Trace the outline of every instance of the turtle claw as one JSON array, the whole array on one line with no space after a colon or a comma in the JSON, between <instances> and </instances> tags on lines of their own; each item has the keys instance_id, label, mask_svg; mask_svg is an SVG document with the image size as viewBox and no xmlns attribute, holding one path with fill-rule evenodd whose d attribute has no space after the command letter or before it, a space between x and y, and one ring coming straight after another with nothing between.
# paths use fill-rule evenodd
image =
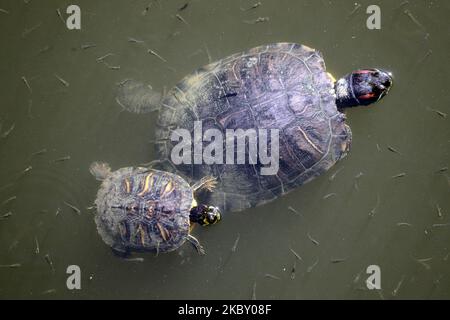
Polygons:
<instances>
[{"instance_id":1,"label":"turtle claw","mask_svg":"<svg viewBox=\"0 0 450 320\"><path fill-rule=\"evenodd\" d=\"M217 181L215 177L211 176L207 176L205 177L204 177L199 181L192 186L193 190L196 191L204 189L209 190L207 191L212 192L215 188L217 185Z\"/></svg>"},{"instance_id":2,"label":"turtle claw","mask_svg":"<svg viewBox=\"0 0 450 320\"><path fill-rule=\"evenodd\" d=\"M199 255L206 255L206 252L204 248L200 243L194 236L190 235L189 234L187 240L194 246L197 251Z\"/></svg>"}]
</instances>

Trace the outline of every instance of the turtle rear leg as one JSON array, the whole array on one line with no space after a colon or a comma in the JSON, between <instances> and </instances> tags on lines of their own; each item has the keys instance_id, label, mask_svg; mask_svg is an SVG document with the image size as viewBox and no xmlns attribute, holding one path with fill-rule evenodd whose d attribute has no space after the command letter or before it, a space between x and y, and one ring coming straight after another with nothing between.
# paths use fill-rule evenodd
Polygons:
<instances>
[{"instance_id":1,"label":"turtle rear leg","mask_svg":"<svg viewBox=\"0 0 450 320\"><path fill-rule=\"evenodd\" d=\"M101 181L105 179L111 173L111 169L108 163L102 162L94 162L90 165L89 169L90 173L98 180Z\"/></svg>"},{"instance_id":2,"label":"turtle rear leg","mask_svg":"<svg viewBox=\"0 0 450 320\"><path fill-rule=\"evenodd\" d=\"M200 255L205 255L206 253L205 249L203 247L200 243L198 239L193 236L189 234L187 238L187 242L188 240L195 248Z\"/></svg>"},{"instance_id":3,"label":"turtle rear leg","mask_svg":"<svg viewBox=\"0 0 450 320\"><path fill-rule=\"evenodd\" d=\"M193 185L192 186L194 192L199 191L203 189L205 189L211 192L212 191L213 191L217 184L217 180L215 177L211 176L205 176Z\"/></svg>"},{"instance_id":4,"label":"turtle rear leg","mask_svg":"<svg viewBox=\"0 0 450 320\"><path fill-rule=\"evenodd\" d=\"M135 80L129 79L121 82L119 85L118 91L116 97L116 101L123 109L133 113L137 113L138 114L151 112L159 109L162 98L162 94L153 90L151 87Z\"/></svg>"}]
</instances>

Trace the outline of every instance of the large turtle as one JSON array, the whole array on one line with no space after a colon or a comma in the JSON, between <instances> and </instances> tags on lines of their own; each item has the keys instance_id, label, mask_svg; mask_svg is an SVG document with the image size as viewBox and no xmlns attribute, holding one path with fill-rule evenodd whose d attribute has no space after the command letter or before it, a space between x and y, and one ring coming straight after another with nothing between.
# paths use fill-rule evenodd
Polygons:
<instances>
[{"instance_id":1,"label":"large turtle","mask_svg":"<svg viewBox=\"0 0 450 320\"><path fill-rule=\"evenodd\" d=\"M221 216L218 208L197 203L193 194L200 189L207 189L211 191L215 185L215 177L205 177L191 186L181 177L172 173L140 167L125 167L112 172L108 164L99 162L93 162L90 167L90 171L98 180L102 181L95 203L97 208L95 219L98 231L104 242L110 246L114 252L122 256L126 256L132 251L146 251L167 252L175 250L181 246L186 240L193 244L200 254L204 254L204 250L197 239L190 234L193 223L204 225L214 224L220 220Z\"/></svg>"},{"instance_id":2,"label":"large turtle","mask_svg":"<svg viewBox=\"0 0 450 320\"><path fill-rule=\"evenodd\" d=\"M329 169L339 160L345 157L350 148L352 136L350 128L345 123L344 108L362 105L366 106L378 101L388 93L393 81L391 73L378 69L361 69L346 75L337 81L326 70L324 60L319 52L304 45L292 43L277 43L254 48L244 52L235 54L201 68L186 77L176 85L163 97L148 87L134 80L126 81L120 86L117 101L125 109L136 112L159 110L158 127L156 131L156 149L159 159L166 162L165 168L172 167L177 173L194 180L210 174L219 180L216 192L206 195L204 199L226 211L238 211L268 202L311 180ZM180 129L187 129L193 136L200 122L203 135L209 129L216 129L225 136L228 129L278 129L278 140L269 139L268 148L279 142L279 168L275 175L261 175L262 163L260 157L251 165L248 155L251 146L247 141L245 159L249 159L245 164L213 163L175 163L172 158L174 150L179 151ZM199 143L204 149L210 142L203 141ZM224 141L222 153L225 156L227 146ZM190 157L191 148L182 150ZM212 141L210 133L204 140Z\"/></svg>"}]
</instances>

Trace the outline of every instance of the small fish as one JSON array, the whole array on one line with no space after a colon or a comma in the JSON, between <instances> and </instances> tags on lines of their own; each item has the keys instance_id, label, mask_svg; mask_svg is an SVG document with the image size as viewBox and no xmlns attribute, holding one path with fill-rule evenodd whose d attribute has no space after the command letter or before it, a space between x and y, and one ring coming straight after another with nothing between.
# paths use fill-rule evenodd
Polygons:
<instances>
[{"instance_id":1,"label":"small fish","mask_svg":"<svg viewBox=\"0 0 450 320\"><path fill-rule=\"evenodd\" d=\"M362 5L358 3L355 3L355 7L353 9L349 14L347 17L347 19L349 19L353 17L361 7Z\"/></svg>"},{"instance_id":2,"label":"small fish","mask_svg":"<svg viewBox=\"0 0 450 320\"><path fill-rule=\"evenodd\" d=\"M1 9L0 7L0 12L4 13L5 14L9 14L10 12L4 9Z\"/></svg>"},{"instance_id":3,"label":"small fish","mask_svg":"<svg viewBox=\"0 0 450 320\"><path fill-rule=\"evenodd\" d=\"M39 28L42 24L40 21L39 23L28 29L25 29L22 33L22 37L24 38L29 34Z\"/></svg>"},{"instance_id":4,"label":"small fish","mask_svg":"<svg viewBox=\"0 0 450 320\"><path fill-rule=\"evenodd\" d=\"M398 150L391 146L387 146L387 149L390 151L394 153L401 154Z\"/></svg>"},{"instance_id":5,"label":"small fish","mask_svg":"<svg viewBox=\"0 0 450 320\"><path fill-rule=\"evenodd\" d=\"M440 218L444 217L443 216L442 211L439 205L440 204L436 204L436 208L439 219Z\"/></svg>"},{"instance_id":6,"label":"small fish","mask_svg":"<svg viewBox=\"0 0 450 320\"><path fill-rule=\"evenodd\" d=\"M252 292L252 300L256 300L256 280L253 285Z\"/></svg>"},{"instance_id":7,"label":"small fish","mask_svg":"<svg viewBox=\"0 0 450 320\"><path fill-rule=\"evenodd\" d=\"M165 59L157 53L154 51L150 49L148 49L147 52L155 56L164 62L167 62L167 60Z\"/></svg>"},{"instance_id":8,"label":"small fish","mask_svg":"<svg viewBox=\"0 0 450 320\"><path fill-rule=\"evenodd\" d=\"M257 19L253 20L248 20L244 21L244 23L249 24L255 24L265 22L267 22L271 19L268 17L258 17Z\"/></svg>"},{"instance_id":9,"label":"small fish","mask_svg":"<svg viewBox=\"0 0 450 320\"><path fill-rule=\"evenodd\" d=\"M232 248L231 247L231 252L236 252L237 248L240 238L240 234L239 233L236 239Z\"/></svg>"},{"instance_id":10,"label":"small fish","mask_svg":"<svg viewBox=\"0 0 450 320\"><path fill-rule=\"evenodd\" d=\"M207 56L209 64L210 63L212 62L212 58L209 50L207 45L206 44L205 42L204 44L205 52Z\"/></svg>"},{"instance_id":11,"label":"small fish","mask_svg":"<svg viewBox=\"0 0 450 320\"><path fill-rule=\"evenodd\" d=\"M48 289L50 290L46 290L40 293L43 295L51 294L56 293L56 289Z\"/></svg>"},{"instance_id":12,"label":"small fish","mask_svg":"<svg viewBox=\"0 0 450 320\"><path fill-rule=\"evenodd\" d=\"M313 244L317 245L321 244L319 242L311 237L309 233L307 233L307 236L312 243L313 241Z\"/></svg>"},{"instance_id":13,"label":"small fish","mask_svg":"<svg viewBox=\"0 0 450 320\"><path fill-rule=\"evenodd\" d=\"M303 261L302 257L296 252L291 248L290 249L290 250L298 260Z\"/></svg>"},{"instance_id":14,"label":"small fish","mask_svg":"<svg viewBox=\"0 0 450 320\"><path fill-rule=\"evenodd\" d=\"M428 262L432 260L432 258L426 258L422 259L415 259L416 261L417 262L422 265L425 269L430 270L431 268L431 266L427 263L425 262Z\"/></svg>"},{"instance_id":15,"label":"small fish","mask_svg":"<svg viewBox=\"0 0 450 320\"><path fill-rule=\"evenodd\" d=\"M45 148L42 149L37 151L31 154L31 156L36 156L41 155L45 153L47 153L47 149Z\"/></svg>"},{"instance_id":16,"label":"small fish","mask_svg":"<svg viewBox=\"0 0 450 320\"><path fill-rule=\"evenodd\" d=\"M381 152L382 150L379 144L377 142L376 146L378 151Z\"/></svg>"},{"instance_id":17,"label":"small fish","mask_svg":"<svg viewBox=\"0 0 450 320\"><path fill-rule=\"evenodd\" d=\"M397 223L397 226L403 226L412 227L412 224L404 222L399 222L401 223Z\"/></svg>"},{"instance_id":18,"label":"small fish","mask_svg":"<svg viewBox=\"0 0 450 320\"><path fill-rule=\"evenodd\" d=\"M84 50L95 47L98 45L91 43L93 44L84 44L80 46L82 50Z\"/></svg>"},{"instance_id":19,"label":"small fish","mask_svg":"<svg viewBox=\"0 0 450 320\"><path fill-rule=\"evenodd\" d=\"M66 156L63 156L65 157L58 158L52 161L54 162L57 163L55 162L60 162L67 161L71 159L71 156L70 155Z\"/></svg>"},{"instance_id":20,"label":"small fish","mask_svg":"<svg viewBox=\"0 0 450 320\"><path fill-rule=\"evenodd\" d=\"M396 297L395 296L399 293L398 292L405 279L405 275L403 275L401 279L394 290L393 289L392 296Z\"/></svg>"},{"instance_id":21,"label":"small fish","mask_svg":"<svg viewBox=\"0 0 450 320\"><path fill-rule=\"evenodd\" d=\"M55 211L55 216L58 216L60 213L60 208L57 208L56 213Z\"/></svg>"},{"instance_id":22,"label":"small fish","mask_svg":"<svg viewBox=\"0 0 450 320\"><path fill-rule=\"evenodd\" d=\"M344 167L342 167L340 168L333 173L329 178L329 181L333 181L336 177L338 173L344 169Z\"/></svg>"},{"instance_id":23,"label":"small fish","mask_svg":"<svg viewBox=\"0 0 450 320\"><path fill-rule=\"evenodd\" d=\"M439 110L430 108L426 108L429 110L434 112L441 117L445 119L446 117L447 119L448 114L445 113Z\"/></svg>"},{"instance_id":24,"label":"small fish","mask_svg":"<svg viewBox=\"0 0 450 320\"><path fill-rule=\"evenodd\" d=\"M50 254L46 254L44 257L45 260L51 268L54 273L55 271L55 269L52 261L49 255Z\"/></svg>"},{"instance_id":25,"label":"small fish","mask_svg":"<svg viewBox=\"0 0 450 320\"><path fill-rule=\"evenodd\" d=\"M128 37L128 42L135 43L144 43L144 42L143 40L139 40L131 37Z\"/></svg>"},{"instance_id":26,"label":"small fish","mask_svg":"<svg viewBox=\"0 0 450 320\"><path fill-rule=\"evenodd\" d=\"M97 62L103 62L103 60L104 60L108 57L114 55L113 53L108 53L96 59Z\"/></svg>"},{"instance_id":27,"label":"small fish","mask_svg":"<svg viewBox=\"0 0 450 320\"><path fill-rule=\"evenodd\" d=\"M153 4L153 2L150 2L144 9L142 12L142 15L146 15L149 11L151 8Z\"/></svg>"},{"instance_id":28,"label":"small fish","mask_svg":"<svg viewBox=\"0 0 450 320\"><path fill-rule=\"evenodd\" d=\"M417 26L423 30L425 30L424 26L420 23L414 15L407 9L406 8L403 12L410 18L413 23L417 25Z\"/></svg>"},{"instance_id":29,"label":"small fish","mask_svg":"<svg viewBox=\"0 0 450 320\"><path fill-rule=\"evenodd\" d=\"M300 212L299 212L291 206L289 206L288 209L290 211L297 215L301 215Z\"/></svg>"},{"instance_id":30,"label":"small fish","mask_svg":"<svg viewBox=\"0 0 450 320\"><path fill-rule=\"evenodd\" d=\"M16 200L17 198L17 196L13 196L3 201L0 206L4 206L11 202Z\"/></svg>"},{"instance_id":31,"label":"small fish","mask_svg":"<svg viewBox=\"0 0 450 320\"><path fill-rule=\"evenodd\" d=\"M21 264L19 263L13 263L15 264L4 265L0 265L0 268L17 268L21 267Z\"/></svg>"},{"instance_id":32,"label":"small fish","mask_svg":"<svg viewBox=\"0 0 450 320\"><path fill-rule=\"evenodd\" d=\"M35 254L39 254L40 253L40 249L39 244L37 237L35 237L35 246L36 244L35 250Z\"/></svg>"},{"instance_id":33,"label":"small fish","mask_svg":"<svg viewBox=\"0 0 450 320\"><path fill-rule=\"evenodd\" d=\"M338 196L337 195L336 193L330 193L326 195L322 198L324 199L328 199L334 196Z\"/></svg>"},{"instance_id":34,"label":"small fish","mask_svg":"<svg viewBox=\"0 0 450 320\"><path fill-rule=\"evenodd\" d=\"M430 48L424 55L423 57L418 60L417 65L423 64L432 54L433 52Z\"/></svg>"},{"instance_id":35,"label":"small fish","mask_svg":"<svg viewBox=\"0 0 450 320\"><path fill-rule=\"evenodd\" d=\"M282 279L274 275L266 273L264 276L264 277L276 280L280 280Z\"/></svg>"},{"instance_id":36,"label":"small fish","mask_svg":"<svg viewBox=\"0 0 450 320\"><path fill-rule=\"evenodd\" d=\"M363 272L359 272L355 277L353 281L354 284L358 283L361 277L361 273Z\"/></svg>"},{"instance_id":37,"label":"small fish","mask_svg":"<svg viewBox=\"0 0 450 320\"><path fill-rule=\"evenodd\" d=\"M258 3L253 4L251 7L247 8L246 9L241 7L240 9L244 12L257 8L263 4L260 2L256 2Z\"/></svg>"},{"instance_id":38,"label":"small fish","mask_svg":"<svg viewBox=\"0 0 450 320\"><path fill-rule=\"evenodd\" d=\"M64 201L63 203L70 208L79 215L81 214L81 212L78 208L73 205L69 203Z\"/></svg>"},{"instance_id":39,"label":"small fish","mask_svg":"<svg viewBox=\"0 0 450 320\"><path fill-rule=\"evenodd\" d=\"M295 260L293 266L291 270L291 279L294 280L296 276L296 266L297 260Z\"/></svg>"},{"instance_id":40,"label":"small fish","mask_svg":"<svg viewBox=\"0 0 450 320\"><path fill-rule=\"evenodd\" d=\"M1 138L5 139L6 138L10 135L10 134L15 128L15 123L13 123L10 128L1 134Z\"/></svg>"},{"instance_id":41,"label":"small fish","mask_svg":"<svg viewBox=\"0 0 450 320\"><path fill-rule=\"evenodd\" d=\"M334 263L335 264L344 262L348 259L344 258L334 258L336 259L331 259L331 263Z\"/></svg>"},{"instance_id":42,"label":"small fish","mask_svg":"<svg viewBox=\"0 0 450 320\"><path fill-rule=\"evenodd\" d=\"M25 77L26 76L22 76L21 78L24 83L29 91L31 93L32 93L32 89L29 83Z\"/></svg>"},{"instance_id":43,"label":"small fish","mask_svg":"<svg viewBox=\"0 0 450 320\"><path fill-rule=\"evenodd\" d=\"M7 219L12 216L12 212L11 211L4 214L1 216L0 215L0 220L4 220Z\"/></svg>"},{"instance_id":44,"label":"small fish","mask_svg":"<svg viewBox=\"0 0 450 320\"><path fill-rule=\"evenodd\" d=\"M66 87L69 87L69 83L58 75L56 74L53 75Z\"/></svg>"},{"instance_id":45,"label":"small fish","mask_svg":"<svg viewBox=\"0 0 450 320\"><path fill-rule=\"evenodd\" d=\"M140 257L135 257L137 258L126 258L125 261L134 262L143 262L145 261L144 258Z\"/></svg>"},{"instance_id":46,"label":"small fish","mask_svg":"<svg viewBox=\"0 0 450 320\"><path fill-rule=\"evenodd\" d=\"M29 166L23 170L19 173L19 177L21 177L27 173L32 170L32 166Z\"/></svg>"},{"instance_id":47,"label":"small fish","mask_svg":"<svg viewBox=\"0 0 450 320\"><path fill-rule=\"evenodd\" d=\"M316 266L319 262L319 259L317 259L312 265L307 268L306 272L308 273L312 272L312 271Z\"/></svg>"},{"instance_id":48,"label":"small fish","mask_svg":"<svg viewBox=\"0 0 450 320\"><path fill-rule=\"evenodd\" d=\"M447 167L442 167L444 168L440 168L440 169L435 172L437 173L442 173L448 171L449 168Z\"/></svg>"},{"instance_id":49,"label":"small fish","mask_svg":"<svg viewBox=\"0 0 450 320\"><path fill-rule=\"evenodd\" d=\"M447 227L450 226L450 223L445 223L447 224L433 224L432 227L435 228Z\"/></svg>"},{"instance_id":50,"label":"small fish","mask_svg":"<svg viewBox=\"0 0 450 320\"><path fill-rule=\"evenodd\" d=\"M176 14L175 17L179 20L181 21L188 26L190 26L187 22L180 14Z\"/></svg>"},{"instance_id":51,"label":"small fish","mask_svg":"<svg viewBox=\"0 0 450 320\"><path fill-rule=\"evenodd\" d=\"M109 69L114 70L120 70L121 67L119 66L115 66L107 65Z\"/></svg>"},{"instance_id":52,"label":"small fish","mask_svg":"<svg viewBox=\"0 0 450 320\"><path fill-rule=\"evenodd\" d=\"M408 174L404 173L400 173L398 174L390 177L393 178L395 179L396 178L401 178L406 176Z\"/></svg>"},{"instance_id":53,"label":"small fish","mask_svg":"<svg viewBox=\"0 0 450 320\"><path fill-rule=\"evenodd\" d=\"M185 4L178 8L178 11L182 11L186 9L189 5L189 4L187 1Z\"/></svg>"},{"instance_id":54,"label":"small fish","mask_svg":"<svg viewBox=\"0 0 450 320\"><path fill-rule=\"evenodd\" d=\"M58 9L60 8L56 9L57 14L59 18L62 22L65 26L66 24L66 22L62 15L60 10Z\"/></svg>"},{"instance_id":55,"label":"small fish","mask_svg":"<svg viewBox=\"0 0 450 320\"><path fill-rule=\"evenodd\" d=\"M37 54L38 55L39 55L46 52L50 50L52 48L48 45L46 45L46 46L39 50Z\"/></svg>"}]
</instances>

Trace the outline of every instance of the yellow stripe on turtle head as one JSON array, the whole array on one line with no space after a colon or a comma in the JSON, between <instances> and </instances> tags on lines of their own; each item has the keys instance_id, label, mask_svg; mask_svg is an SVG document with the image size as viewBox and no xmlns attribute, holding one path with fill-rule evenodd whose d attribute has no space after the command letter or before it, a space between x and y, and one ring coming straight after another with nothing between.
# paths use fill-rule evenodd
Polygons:
<instances>
[{"instance_id":1,"label":"yellow stripe on turtle head","mask_svg":"<svg viewBox=\"0 0 450 320\"><path fill-rule=\"evenodd\" d=\"M331 74L332 73L327 72L328 77L330 78L333 83L333 85L336 81L335 77Z\"/></svg>"},{"instance_id":2,"label":"yellow stripe on turtle head","mask_svg":"<svg viewBox=\"0 0 450 320\"><path fill-rule=\"evenodd\" d=\"M150 173L146 176L144 184L142 191L137 195L139 196L143 196L153 185L153 179L151 179L153 175L154 174Z\"/></svg>"},{"instance_id":3,"label":"yellow stripe on turtle head","mask_svg":"<svg viewBox=\"0 0 450 320\"><path fill-rule=\"evenodd\" d=\"M126 193L130 193L131 189L130 182L127 177L124 181L125 185Z\"/></svg>"}]
</instances>

